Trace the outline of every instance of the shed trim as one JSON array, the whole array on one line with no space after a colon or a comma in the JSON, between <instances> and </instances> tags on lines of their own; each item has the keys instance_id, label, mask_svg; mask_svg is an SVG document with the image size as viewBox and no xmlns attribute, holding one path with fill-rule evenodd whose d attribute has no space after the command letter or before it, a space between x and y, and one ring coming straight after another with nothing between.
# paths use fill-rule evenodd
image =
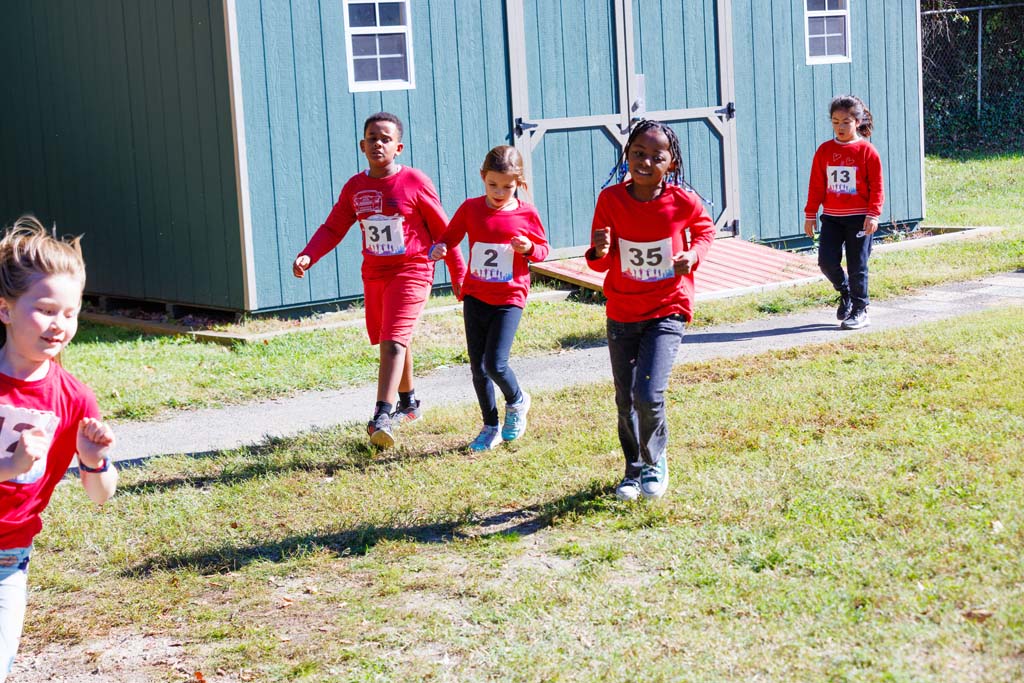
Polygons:
<instances>
[{"instance_id":1,"label":"shed trim","mask_svg":"<svg viewBox=\"0 0 1024 683\"><path fill-rule=\"evenodd\" d=\"M919 166L920 174L921 198L921 215L922 221L927 214L927 206L925 168L924 111L923 78L923 45L921 15L921 1L917 0L915 13L917 34L917 72L919 103L919 126L920 162Z\"/></svg>"},{"instance_id":2,"label":"shed trim","mask_svg":"<svg viewBox=\"0 0 1024 683\"><path fill-rule=\"evenodd\" d=\"M238 44L238 29L236 0L223 0L225 23L225 37L228 60L232 128L240 233L240 243L242 251L243 289L244 310L251 311L258 309L253 241L252 214L250 200L249 178L248 171L240 56Z\"/></svg>"}]
</instances>

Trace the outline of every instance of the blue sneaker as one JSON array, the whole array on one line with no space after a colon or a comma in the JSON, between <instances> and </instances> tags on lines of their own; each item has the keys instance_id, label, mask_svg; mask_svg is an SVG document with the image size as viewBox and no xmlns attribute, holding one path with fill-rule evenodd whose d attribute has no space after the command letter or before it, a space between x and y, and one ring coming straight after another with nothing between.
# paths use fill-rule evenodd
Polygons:
<instances>
[{"instance_id":1,"label":"blue sneaker","mask_svg":"<svg viewBox=\"0 0 1024 683\"><path fill-rule=\"evenodd\" d=\"M668 478L667 455L663 455L654 466L646 464L642 468L640 480L642 494L645 498L654 499L660 498L665 494L668 484Z\"/></svg>"},{"instance_id":2,"label":"blue sneaker","mask_svg":"<svg viewBox=\"0 0 1024 683\"><path fill-rule=\"evenodd\" d=\"M527 426L527 414L531 405L531 396L525 392L522 392L522 397L519 402L506 405L506 412L503 426L501 432L501 438L506 441L512 441L520 437L525 433Z\"/></svg>"},{"instance_id":3,"label":"blue sneaker","mask_svg":"<svg viewBox=\"0 0 1024 683\"><path fill-rule=\"evenodd\" d=\"M475 451L486 451L495 448L502 440L498 425L484 425L481 431L475 439L469 445L470 450Z\"/></svg>"}]
</instances>

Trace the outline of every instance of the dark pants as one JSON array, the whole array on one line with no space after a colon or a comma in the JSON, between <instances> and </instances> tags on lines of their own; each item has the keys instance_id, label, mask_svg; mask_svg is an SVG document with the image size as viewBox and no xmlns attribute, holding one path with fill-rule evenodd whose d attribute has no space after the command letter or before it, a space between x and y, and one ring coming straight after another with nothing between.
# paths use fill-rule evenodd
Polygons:
<instances>
[{"instance_id":1,"label":"dark pants","mask_svg":"<svg viewBox=\"0 0 1024 683\"><path fill-rule=\"evenodd\" d=\"M639 477L643 464L656 464L665 453L668 437L664 394L667 388L670 373L685 330L686 323L679 315L633 323L624 323L608 319L607 324L608 343L615 389L618 423L618 432L626 463L626 477Z\"/></svg>"},{"instance_id":2,"label":"dark pants","mask_svg":"<svg viewBox=\"0 0 1024 683\"><path fill-rule=\"evenodd\" d=\"M522 394L515 375L508 364L510 350L523 312L522 308L512 305L494 306L467 295L464 299L464 318L468 351L474 387L482 413L484 425L498 426L498 412L492 382L498 386L508 404L520 401Z\"/></svg>"},{"instance_id":3,"label":"dark pants","mask_svg":"<svg viewBox=\"0 0 1024 683\"><path fill-rule=\"evenodd\" d=\"M857 237L858 233L863 231L865 216L837 217L822 215L819 242L818 263L822 272L829 280L837 291L850 294L854 309L865 308L869 305L868 284L868 261L872 245L872 236L868 235ZM842 268L842 261L844 245L849 278Z\"/></svg>"}]
</instances>

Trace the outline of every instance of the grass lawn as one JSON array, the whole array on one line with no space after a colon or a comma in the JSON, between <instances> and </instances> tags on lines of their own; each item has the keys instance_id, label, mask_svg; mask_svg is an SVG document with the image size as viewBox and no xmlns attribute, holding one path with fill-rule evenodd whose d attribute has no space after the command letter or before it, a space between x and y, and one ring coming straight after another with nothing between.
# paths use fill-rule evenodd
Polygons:
<instances>
[{"instance_id":1,"label":"grass lawn","mask_svg":"<svg viewBox=\"0 0 1024 683\"><path fill-rule=\"evenodd\" d=\"M677 368L671 384L671 493L660 503L619 504L610 493L621 472L610 384L536 396L527 437L481 457L459 450L476 428L475 408L432 410L429 421L409 427L398 450L375 456L358 427L339 428L204 458L168 457L124 473L119 494L96 514L76 481L61 483L36 543L24 653L28 656L48 644L62 675L91 670L109 647L130 651L144 638L176 654L147 664L137 657L124 681L182 680L181 671L203 671L207 680L698 681L1020 681L1024 675L1024 441L1024 328L1019 306L906 330L867 335L836 344Z\"/></svg>"},{"instance_id":2,"label":"grass lawn","mask_svg":"<svg viewBox=\"0 0 1024 683\"><path fill-rule=\"evenodd\" d=\"M163 410L241 402L304 390L335 388L376 381L377 349L369 346L362 328L298 333L259 344L225 347L177 338L148 336L121 329L85 324L66 353L66 366L95 390L105 415L125 419L149 419ZM1005 225L1014 227L994 236L914 251L874 255L871 262L871 294L877 302L943 282L965 280L1024 267L1024 182L1014 170L1024 165L1024 156L958 161L927 159L929 222L936 225ZM527 307L513 350L513 355L548 353L604 341L605 314L602 305L568 301L564 302L533 302ZM699 304L694 325L734 322L831 304L835 294L828 285L818 284ZM443 366L467 362L461 312L424 317L413 344L418 374Z\"/></svg>"}]
</instances>

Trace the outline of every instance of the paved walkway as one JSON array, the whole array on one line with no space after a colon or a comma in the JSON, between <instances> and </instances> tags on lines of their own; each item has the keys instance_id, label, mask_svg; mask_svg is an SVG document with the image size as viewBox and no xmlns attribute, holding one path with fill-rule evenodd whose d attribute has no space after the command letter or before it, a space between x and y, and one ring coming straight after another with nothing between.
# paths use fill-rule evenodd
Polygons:
<instances>
[{"instance_id":1,"label":"paved walkway","mask_svg":"<svg viewBox=\"0 0 1024 683\"><path fill-rule=\"evenodd\" d=\"M698 328L686 335L676 362L681 363L731 357L847 339L855 335L867 334L960 316L989 307L1011 305L1024 306L1024 271L963 283L955 283L929 289L917 295L871 305L871 327L856 331L840 331L834 317L834 308L820 309L737 324ZM202 453L259 443L268 436L287 436L311 429L364 420L375 399L375 386L363 386L335 391L309 392L290 397L224 408L174 412L154 422L113 423L119 440L118 459L131 460L172 453ZM533 391L556 389L599 381L610 381L611 374L606 346L513 360L515 369L524 386ZM468 366L443 368L416 380L417 394L422 397L429 417L430 406L475 402Z\"/></svg>"}]
</instances>

